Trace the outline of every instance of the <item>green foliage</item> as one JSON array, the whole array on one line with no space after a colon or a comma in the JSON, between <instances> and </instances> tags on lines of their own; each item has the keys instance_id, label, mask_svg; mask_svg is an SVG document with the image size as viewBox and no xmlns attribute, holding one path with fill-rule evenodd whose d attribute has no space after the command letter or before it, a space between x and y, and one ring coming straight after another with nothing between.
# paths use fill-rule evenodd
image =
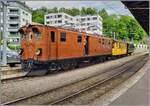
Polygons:
<instances>
[{"instance_id":1,"label":"green foliage","mask_svg":"<svg viewBox=\"0 0 150 106\"><path fill-rule=\"evenodd\" d=\"M101 9L103 10L99 11L99 15L103 18L103 33L104 35L113 37L115 32L115 37L116 39L125 40L129 40L127 41L134 39L132 40L136 43L142 40L145 40L143 39L148 36L147 35L146 33L139 24L134 18L130 16L121 15L111 14L113 15L108 15L108 14L105 9Z\"/></svg>"},{"instance_id":2,"label":"green foliage","mask_svg":"<svg viewBox=\"0 0 150 106\"><path fill-rule=\"evenodd\" d=\"M46 14L47 10L47 8L43 7L42 8L35 10L33 10L32 15L32 21L35 22L39 23L44 24L44 15Z\"/></svg>"},{"instance_id":3,"label":"green foliage","mask_svg":"<svg viewBox=\"0 0 150 106\"><path fill-rule=\"evenodd\" d=\"M73 16L82 15L95 15L99 14L102 17L103 21L103 34L107 36L113 37L115 32L115 38L122 40L129 40L133 39L135 43L136 42L137 42L144 39L145 38L147 34L145 32L141 27L137 21L132 17L131 16L119 15L114 14L110 15L108 15L107 11L104 9L98 11L94 8L86 7L88 8L82 7L81 9L75 8L59 8L55 7L50 9L44 8L46 7L42 7L39 9L37 9L33 11L32 16L33 22L35 22L39 23L44 24L44 15L50 13L52 13L63 12Z\"/></svg>"},{"instance_id":4,"label":"green foliage","mask_svg":"<svg viewBox=\"0 0 150 106\"><path fill-rule=\"evenodd\" d=\"M10 48L12 50L18 51L20 49L20 45L18 45L8 44L8 48Z\"/></svg>"}]
</instances>

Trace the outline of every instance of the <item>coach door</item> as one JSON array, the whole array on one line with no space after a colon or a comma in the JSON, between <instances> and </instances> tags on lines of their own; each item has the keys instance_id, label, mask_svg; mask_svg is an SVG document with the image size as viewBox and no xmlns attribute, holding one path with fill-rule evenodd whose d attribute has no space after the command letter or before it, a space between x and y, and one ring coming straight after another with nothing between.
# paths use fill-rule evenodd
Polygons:
<instances>
[{"instance_id":1,"label":"coach door","mask_svg":"<svg viewBox=\"0 0 150 106\"><path fill-rule=\"evenodd\" d=\"M50 55L50 59L56 59L56 32L54 31L50 31L50 37L49 35L50 39L49 37L50 41L50 46L49 44L50 51L49 49Z\"/></svg>"},{"instance_id":2,"label":"coach door","mask_svg":"<svg viewBox=\"0 0 150 106\"><path fill-rule=\"evenodd\" d=\"M84 51L85 55L88 55L89 53L89 36L86 36L84 46Z\"/></svg>"}]
</instances>

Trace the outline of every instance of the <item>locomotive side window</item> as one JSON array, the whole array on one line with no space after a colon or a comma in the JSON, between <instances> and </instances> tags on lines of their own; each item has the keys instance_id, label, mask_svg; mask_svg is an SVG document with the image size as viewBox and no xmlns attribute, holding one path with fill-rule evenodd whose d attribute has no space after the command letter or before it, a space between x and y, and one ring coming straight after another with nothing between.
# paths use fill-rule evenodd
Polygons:
<instances>
[{"instance_id":1,"label":"locomotive side window","mask_svg":"<svg viewBox=\"0 0 150 106\"><path fill-rule=\"evenodd\" d=\"M59 39L63 42L67 41L66 40L66 32L61 32L60 36L61 34L61 39Z\"/></svg>"},{"instance_id":2,"label":"locomotive side window","mask_svg":"<svg viewBox=\"0 0 150 106\"><path fill-rule=\"evenodd\" d=\"M41 38L41 34L37 28L33 28L32 30L34 34L36 39L37 39Z\"/></svg>"},{"instance_id":3,"label":"locomotive side window","mask_svg":"<svg viewBox=\"0 0 150 106\"><path fill-rule=\"evenodd\" d=\"M55 42L55 32L53 31L51 31L51 42Z\"/></svg>"},{"instance_id":4,"label":"locomotive side window","mask_svg":"<svg viewBox=\"0 0 150 106\"><path fill-rule=\"evenodd\" d=\"M110 45L110 40L108 40L108 45Z\"/></svg>"},{"instance_id":5,"label":"locomotive side window","mask_svg":"<svg viewBox=\"0 0 150 106\"><path fill-rule=\"evenodd\" d=\"M79 43L82 42L82 37L79 33L77 40Z\"/></svg>"}]
</instances>

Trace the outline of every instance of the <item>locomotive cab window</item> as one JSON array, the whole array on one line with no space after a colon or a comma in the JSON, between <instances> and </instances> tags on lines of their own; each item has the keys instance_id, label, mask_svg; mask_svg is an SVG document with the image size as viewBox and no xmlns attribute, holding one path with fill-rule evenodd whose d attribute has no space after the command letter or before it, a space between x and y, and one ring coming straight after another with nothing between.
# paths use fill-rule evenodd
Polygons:
<instances>
[{"instance_id":1,"label":"locomotive cab window","mask_svg":"<svg viewBox=\"0 0 150 106\"><path fill-rule=\"evenodd\" d=\"M32 32L30 32L29 35L29 40L32 40Z\"/></svg>"},{"instance_id":2,"label":"locomotive cab window","mask_svg":"<svg viewBox=\"0 0 150 106\"><path fill-rule=\"evenodd\" d=\"M77 42L79 43L82 42L82 36L79 34L77 38Z\"/></svg>"},{"instance_id":3,"label":"locomotive cab window","mask_svg":"<svg viewBox=\"0 0 150 106\"><path fill-rule=\"evenodd\" d=\"M25 32L22 30L19 31L19 32L21 39L25 39L26 37Z\"/></svg>"},{"instance_id":4,"label":"locomotive cab window","mask_svg":"<svg viewBox=\"0 0 150 106\"><path fill-rule=\"evenodd\" d=\"M66 32L61 32L60 36L61 34L61 39L59 39L63 42L67 41L66 40Z\"/></svg>"},{"instance_id":5,"label":"locomotive cab window","mask_svg":"<svg viewBox=\"0 0 150 106\"><path fill-rule=\"evenodd\" d=\"M41 34L39 30L36 28L32 28L32 30L34 34L36 39L37 39L41 38Z\"/></svg>"},{"instance_id":6,"label":"locomotive cab window","mask_svg":"<svg viewBox=\"0 0 150 106\"><path fill-rule=\"evenodd\" d=\"M51 33L51 42L55 42L55 32L53 31L51 31L50 35Z\"/></svg>"}]
</instances>

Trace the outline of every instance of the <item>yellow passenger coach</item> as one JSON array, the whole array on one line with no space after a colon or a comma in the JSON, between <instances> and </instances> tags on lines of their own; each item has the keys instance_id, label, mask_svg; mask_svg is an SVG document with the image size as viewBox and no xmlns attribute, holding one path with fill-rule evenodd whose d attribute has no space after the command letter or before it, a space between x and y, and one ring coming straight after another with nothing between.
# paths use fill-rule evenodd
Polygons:
<instances>
[{"instance_id":1,"label":"yellow passenger coach","mask_svg":"<svg viewBox=\"0 0 150 106\"><path fill-rule=\"evenodd\" d=\"M126 55L127 53L127 43L122 41L113 40L112 46L113 44L112 49L112 54L113 56L117 56L120 55L118 56L122 55Z\"/></svg>"}]
</instances>

